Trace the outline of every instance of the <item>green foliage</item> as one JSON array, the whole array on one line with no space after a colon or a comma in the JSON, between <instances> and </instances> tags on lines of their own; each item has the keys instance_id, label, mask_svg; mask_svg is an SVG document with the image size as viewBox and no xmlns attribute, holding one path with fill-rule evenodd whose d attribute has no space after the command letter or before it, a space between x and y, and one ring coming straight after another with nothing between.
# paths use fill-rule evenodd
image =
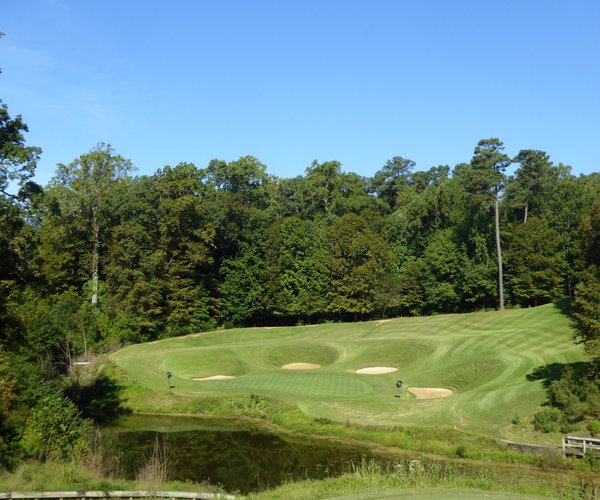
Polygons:
<instances>
[{"instance_id":1,"label":"green foliage","mask_svg":"<svg viewBox=\"0 0 600 500\"><path fill-rule=\"evenodd\" d=\"M593 437L599 437L600 435L600 420L592 420L588 423L587 428Z\"/></svg>"},{"instance_id":2,"label":"green foliage","mask_svg":"<svg viewBox=\"0 0 600 500\"><path fill-rule=\"evenodd\" d=\"M266 166L250 155L231 162L213 160L203 169L187 163L161 168L153 176L130 177L133 166L104 143L68 164L61 164L43 195L31 180L40 149L24 145L26 127L21 118L10 118L7 107L0 103L0 343L15 360L15 373L0 376L3 393L1 400L0 445L6 458L23 430L25 418L33 407L39 422L50 421L40 401L57 396L55 379L66 372L75 358L119 345L216 329L225 325L293 324L385 316L461 312L494 307L499 294L494 234L500 239L490 216L492 205L504 238L511 305L536 305L572 293L577 282L574 318L577 339L593 357L598 355L600 278L598 273L600 201L592 208L600 183L597 175L574 177L566 165L554 166L545 152L523 149L515 160L520 165L512 179L503 174L510 161L498 139L480 140L469 164L438 166L418 173L413 162L397 155L369 180L343 171L339 161L314 162L301 177L281 180L267 174ZM552 382L549 395L556 408L560 408L562 428L598 415L597 392L592 375L578 386L571 381ZM446 373L459 387L489 368L485 359L480 365L469 360L460 369L453 364ZM25 441L37 454L52 455L39 442L40 425L31 420ZM69 394L86 411L101 413L109 408L88 400L83 386ZM260 403L238 403L240 412L262 414ZM10 182L21 188L17 196L6 192ZM352 389L367 390L359 382ZM249 368L240 364L240 374Z\"/></svg>"},{"instance_id":3,"label":"green foliage","mask_svg":"<svg viewBox=\"0 0 600 500\"><path fill-rule=\"evenodd\" d=\"M370 179L369 186L370 191L377 194L378 197L386 202L392 210L395 208L399 193L403 190L407 188L410 182L410 173L416 165L413 161L397 156L387 161L383 168L379 171Z\"/></svg>"},{"instance_id":4,"label":"green foliage","mask_svg":"<svg viewBox=\"0 0 600 500\"><path fill-rule=\"evenodd\" d=\"M582 257L586 265L591 266L600 266L600 196L598 196L590 212L582 217L579 233L579 241L582 253Z\"/></svg>"},{"instance_id":5,"label":"green foliage","mask_svg":"<svg viewBox=\"0 0 600 500\"><path fill-rule=\"evenodd\" d=\"M459 305L463 255L460 251L455 242L451 231L439 231L431 238L422 258L422 273L421 282L424 288L426 300L426 306L429 311L446 313L455 311Z\"/></svg>"},{"instance_id":6,"label":"green foliage","mask_svg":"<svg viewBox=\"0 0 600 500\"><path fill-rule=\"evenodd\" d=\"M595 421L600 418L600 382L596 375L598 367L594 364L589 364L583 368L577 367L576 371L570 364L563 369L560 378L551 382L547 390L548 406L541 409L534 419L534 427L545 432L557 432L557 428L562 432L569 432L580 427L580 422L587 420Z\"/></svg>"},{"instance_id":7,"label":"green foliage","mask_svg":"<svg viewBox=\"0 0 600 500\"><path fill-rule=\"evenodd\" d=\"M10 362L0 344L0 470L4 468L11 468L14 466L18 452L18 436L16 426L11 420L11 415L15 409L17 397L16 389L17 381L10 368Z\"/></svg>"},{"instance_id":8,"label":"green foliage","mask_svg":"<svg viewBox=\"0 0 600 500\"><path fill-rule=\"evenodd\" d=\"M561 412L557 408L549 407L543 407L535 413L533 423L535 430L548 433L555 432L559 432L561 428L560 422L561 416Z\"/></svg>"},{"instance_id":9,"label":"green foliage","mask_svg":"<svg viewBox=\"0 0 600 500\"><path fill-rule=\"evenodd\" d=\"M346 214L335 222L330 229L329 238L329 243L331 254L331 290L329 310L338 313L362 314L371 313L376 309L375 296L375 284L384 271L390 255L388 246L384 239L371 230L366 220L356 214Z\"/></svg>"},{"instance_id":10,"label":"green foliage","mask_svg":"<svg viewBox=\"0 0 600 500\"><path fill-rule=\"evenodd\" d=\"M574 336L577 342L582 343L589 354L594 357L600 357L600 268L593 265L586 269L582 280L577 286L575 290L575 299L573 303L573 321L575 329Z\"/></svg>"},{"instance_id":11,"label":"green foliage","mask_svg":"<svg viewBox=\"0 0 600 500\"><path fill-rule=\"evenodd\" d=\"M586 266L582 280L575 289L575 299L573 305L573 318L575 330L575 339L582 344L590 355L596 358L600 357L600 234L600 197L598 197L590 213L582 219L579 236L583 259Z\"/></svg>"},{"instance_id":12,"label":"green foliage","mask_svg":"<svg viewBox=\"0 0 600 500\"><path fill-rule=\"evenodd\" d=\"M27 192L29 179L33 177L36 165L41 153L41 148L30 146L25 146L25 142L23 133L28 131L27 125L22 121L22 117L18 115L14 118L10 117L7 105L0 100L0 193L5 194L10 182L16 182L21 188L21 195Z\"/></svg>"},{"instance_id":13,"label":"green foliage","mask_svg":"<svg viewBox=\"0 0 600 500\"><path fill-rule=\"evenodd\" d=\"M267 287L268 305L276 314L297 316L308 319L325 313L330 286L330 256L327 244L327 226L323 218L312 221L303 220L295 215L271 226L268 237L270 242L266 249L266 258L268 266L269 276Z\"/></svg>"},{"instance_id":14,"label":"green foliage","mask_svg":"<svg viewBox=\"0 0 600 500\"><path fill-rule=\"evenodd\" d=\"M573 179L565 166L553 167L545 153L525 150L518 155L521 168L512 180L502 174L509 160L499 139L480 140L470 164L457 165L451 177L449 166L439 166L417 173L412 161L396 156L369 180L342 171L339 162L312 163L302 178L280 179L267 175L265 166L249 155L229 163L214 159L204 170L187 163L161 168L152 176L131 178L132 165L103 143L68 165L60 165L35 215L40 229L34 269L40 279L35 287L53 310L69 296L80 308L56 328L57 311L40 315L40 325L31 328L32 337L39 336L39 350L56 350L55 340L69 338L69 348L84 352L82 318L89 323L88 345L100 349L119 342L133 342L209 330L224 325L315 323L326 319L365 318L381 315L459 312L495 306L498 293L490 207L506 183L508 218L527 204L530 216L527 225L511 227L507 257L512 304L532 305L557 298L572 287L577 268L572 236L578 218L589 205L594 181ZM37 239L25 237L32 231L18 211L10 216L6 239L25 257ZM94 297L100 302L100 314L92 315L81 306Z\"/></svg>"},{"instance_id":15,"label":"green foliage","mask_svg":"<svg viewBox=\"0 0 600 500\"><path fill-rule=\"evenodd\" d=\"M89 430L89 422L82 419L76 407L68 400L57 395L52 395L41 399L32 411L27 423L23 438L23 446L27 453L44 459L67 460L81 455L87 448L87 434Z\"/></svg>"},{"instance_id":16,"label":"green foliage","mask_svg":"<svg viewBox=\"0 0 600 500\"><path fill-rule=\"evenodd\" d=\"M518 213L519 219L526 223L530 216L547 217L550 202L560 169L554 167L547 153L536 150L521 150L513 161L519 164L512 181L508 184L506 194L508 207Z\"/></svg>"},{"instance_id":17,"label":"green foliage","mask_svg":"<svg viewBox=\"0 0 600 500\"><path fill-rule=\"evenodd\" d=\"M595 375L593 366L587 367L586 371L582 372L576 372L569 366L564 369L560 379L552 382L548 390L548 396L550 404L560 409L568 421L573 422L577 422L589 417L596 418L600 418L600 382Z\"/></svg>"},{"instance_id":18,"label":"green foliage","mask_svg":"<svg viewBox=\"0 0 600 500\"><path fill-rule=\"evenodd\" d=\"M242 325L250 323L254 318L258 318L264 310L264 305L266 278L266 271L263 265L263 260L258 248L251 246L244 246L237 257L229 259L223 263L222 272L223 280L219 287L219 291L222 298L223 315L226 325Z\"/></svg>"},{"instance_id":19,"label":"green foliage","mask_svg":"<svg viewBox=\"0 0 600 500\"><path fill-rule=\"evenodd\" d=\"M510 239L506 253L507 276L510 289L512 302L524 306L535 306L559 299L564 291L564 271L566 264L560 250L560 241L558 233L550 228L547 222L536 217L530 217L526 224L517 222L510 229Z\"/></svg>"},{"instance_id":20,"label":"green foliage","mask_svg":"<svg viewBox=\"0 0 600 500\"><path fill-rule=\"evenodd\" d=\"M226 400L226 404L235 415L239 415L262 418L266 417L266 412L271 406L270 402L265 398L255 394L248 395L241 395L230 398Z\"/></svg>"},{"instance_id":21,"label":"green foliage","mask_svg":"<svg viewBox=\"0 0 600 500\"><path fill-rule=\"evenodd\" d=\"M465 446L461 446L463 445L456 447L456 456L460 458L467 458L468 455Z\"/></svg>"}]
</instances>

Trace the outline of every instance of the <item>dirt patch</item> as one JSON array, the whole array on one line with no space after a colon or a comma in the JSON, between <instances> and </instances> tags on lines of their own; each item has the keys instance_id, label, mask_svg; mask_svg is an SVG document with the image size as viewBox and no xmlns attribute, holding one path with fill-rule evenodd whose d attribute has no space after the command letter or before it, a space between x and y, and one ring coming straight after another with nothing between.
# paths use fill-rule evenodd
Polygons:
<instances>
[{"instance_id":1,"label":"dirt patch","mask_svg":"<svg viewBox=\"0 0 600 500\"><path fill-rule=\"evenodd\" d=\"M368 367L366 368L362 368L355 371L356 374L369 374L367 375L382 374L389 373L397 371L397 368L391 367Z\"/></svg>"},{"instance_id":2,"label":"dirt patch","mask_svg":"<svg viewBox=\"0 0 600 500\"><path fill-rule=\"evenodd\" d=\"M304 370L315 369L320 368L320 365L316 364L308 363L292 363L282 366L283 369L294 370Z\"/></svg>"},{"instance_id":3,"label":"dirt patch","mask_svg":"<svg viewBox=\"0 0 600 500\"><path fill-rule=\"evenodd\" d=\"M449 397L453 395L453 391L449 389L443 388L425 388L409 387L407 390L413 394L419 399L429 399Z\"/></svg>"},{"instance_id":4,"label":"dirt patch","mask_svg":"<svg viewBox=\"0 0 600 500\"><path fill-rule=\"evenodd\" d=\"M235 376L219 375L213 375L215 376L203 377L202 378L196 377L191 379L191 380L196 381L202 381L221 380L232 379L236 378Z\"/></svg>"}]
</instances>

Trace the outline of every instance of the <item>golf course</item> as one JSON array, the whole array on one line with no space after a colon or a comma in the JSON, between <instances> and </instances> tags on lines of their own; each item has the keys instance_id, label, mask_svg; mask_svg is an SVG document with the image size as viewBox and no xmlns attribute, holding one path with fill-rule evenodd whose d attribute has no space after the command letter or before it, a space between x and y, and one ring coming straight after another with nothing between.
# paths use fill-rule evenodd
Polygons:
<instances>
[{"instance_id":1,"label":"golf course","mask_svg":"<svg viewBox=\"0 0 600 500\"><path fill-rule=\"evenodd\" d=\"M203 333L128 346L112 355L113 361L138 382L156 392L194 398L255 394L296 406L309 417L359 424L446 427L484 436L508 436L516 415L524 419L531 417L545 399L545 386L556 377L563 365L586 360L583 351L571 338L570 320L559 303L534 308L409 318L353 323L331 323L307 326L234 329ZM399 391L394 383L403 380L403 386Z\"/></svg>"}]
</instances>

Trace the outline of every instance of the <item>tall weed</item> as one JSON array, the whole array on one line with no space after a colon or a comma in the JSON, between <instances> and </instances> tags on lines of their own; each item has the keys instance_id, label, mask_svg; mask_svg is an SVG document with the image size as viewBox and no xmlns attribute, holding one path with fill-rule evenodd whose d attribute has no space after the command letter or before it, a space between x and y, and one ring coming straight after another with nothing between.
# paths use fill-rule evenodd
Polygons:
<instances>
[{"instance_id":1,"label":"tall weed","mask_svg":"<svg viewBox=\"0 0 600 500\"><path fill-rule=\"evenodd\" d=\"M152 451L144 457L144 462L136 476L136 481L150 489L156 489L168 481L172 468L172 459L164 442L161 443L157 435Z\"/></svg>"}]
</instances>

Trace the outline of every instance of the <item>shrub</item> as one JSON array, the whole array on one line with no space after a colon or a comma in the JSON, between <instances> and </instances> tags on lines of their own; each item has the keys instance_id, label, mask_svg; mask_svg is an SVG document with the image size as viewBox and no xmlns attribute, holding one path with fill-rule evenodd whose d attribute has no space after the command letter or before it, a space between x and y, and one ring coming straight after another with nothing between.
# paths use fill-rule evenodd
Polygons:
<instances>
[{"instance_id":1,"label":"shrub","mask_svg":"<svg viewBox=\"0 0 600 500\"><path fill-rule=\"evenodd\" d=\"M600 434L600 421L598 420L593 420L588 423L588 424L587 428L590 432L593 437L598 437Z\"/></svg>"},{"instance_id":2,"label":"shrub","mask_svg":"<svg viewBox=\"0 0 600 500\"><path fill-rule=\"evenodd\" d=\"M552 432L559 432L561 427L561 412L557 408L551 407L542 407L534 416L534 421L533 419L534 428L538 431L549 433Z\"/></svg>"},{"instance_id":3,"label":"shrub","mask_svg":"<svg viewBox=\"0 0 600 500\"><path fill-rule=\"evenodd\" d=\"M263 418L266 416L266 411L270 406L269 401L264 397L254 394L250 394L249 396L241 395L233 397L227 401L227 406L237 413L235 414Z\"/></svg>"},{"instance_id":4,"label":"shrub","mask_svg":"<svg viewBox=\"0 0 600 500\"><path fill-rule=\"evenodd\" d=\"M42 399L32 411L26 427L22 442L24 449L29 453L43 459L51 458L58 460L67 460L75 457L87 450L87 437L90 426L89 421L82 419L79 412L73 403L67 399L57 394L53 394Z\"/></svg>"},{"instance_id":5,"label":"shrub","mask_svg":"<svg viewBox=\"0 0 600 500\"><path fill-rule=\"evenodd\" d=\"M549 449L536 456L534 462L536 466L542 469L547 470L564 468L566 461L565 457L560 453L558 451Z\"/></svg>"},{"instance_id":6,"label":"shrub","mask_svg":"<svg viewBox=\"0 0 600 500\"><path fill-rule=\"evenodd\" d=\"M548 404L556 410L560 411L558 426L561 432L569 432L578 428L581 421L585 419L597 420L600 416L600 384L596 375L597 368L591 363L584 368L580 367L567 366L562 372L560 380L553 381L548 388ZM537 422L533 422L536 429L540 430L544 427L556 429L556 425L546 422L553 418L553 414L545 413L541 413Z\"/></svg>"}]
</instances>

